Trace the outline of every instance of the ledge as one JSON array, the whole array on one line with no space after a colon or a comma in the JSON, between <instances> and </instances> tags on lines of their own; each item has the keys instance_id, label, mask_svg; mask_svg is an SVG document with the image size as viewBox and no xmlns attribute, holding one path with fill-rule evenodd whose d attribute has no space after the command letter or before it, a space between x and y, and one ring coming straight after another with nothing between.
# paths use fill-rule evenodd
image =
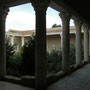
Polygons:
<instances>
[{"instance_id":1,"label":"ledge","mask_svg":"<svg viewBox=\"0 0 90 90\"><path fill-rule=\"evenodd\" d=\"M3 77L2 80L3 81L12 82L10 83L20 84L21 85L30 87L35 88L35 77L33 76L29 76L27 75L20 78L8 75L7 75ZM70 68L71 68L71 72L69 74L61 71L55 74L56 75L51 75L47 76L47 82L48 86L54 83L60 79L68 75L72 74L72 73L80 68L84 67L87 63L85 62L84 61L80 67L76 67L75 65L71 65Z\"/></svg>"},{"instance_id":2,"label":"ledge","mask_svg":"<svg viewBox=\"0 0 90 90\"><path fill-rule=\"evenodd\" d=\"M35 87L35 77L31 76L24 76L20 78L12 76L6 75L8 76L4 76L2 80L5 81L13 83L22 85L30 87L33 87L31 88Z\"/></svg>"}]
</instances>

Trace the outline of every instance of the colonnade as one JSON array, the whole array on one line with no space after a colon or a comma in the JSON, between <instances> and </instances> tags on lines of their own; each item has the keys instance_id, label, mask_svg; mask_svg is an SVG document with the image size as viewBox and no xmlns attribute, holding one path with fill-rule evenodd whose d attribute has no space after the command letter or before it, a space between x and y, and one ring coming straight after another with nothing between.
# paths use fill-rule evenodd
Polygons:
<instances>
[{"instance_id":1,"label":"colonnade","mask_svg":"<svg viewBox=\"0 0 90 90\"><path fill-rule=\"evenodd\" d=\"M9 9L5 7L0 7L0 78L2 78L6 73L6 54L5 41L5 27L6 17L8 13Z\"/></svg>"},{"instance_id":2,"label":"colonnade","mask_svg":"<svg viewBox=\"0 0 90 90\"><path fill-rule=\"evenodd\" d=\"M35 65L35 69L36 85L36 89L38 90L47 89L44 87L47 87L47 82L46 84L47 80L47 67L46 52L46 11L49 5L49 4L48 0L42 1L44 2L39 2L36 0L36 2L34 1L32 1L32 4L35 10L36 14L36 41L35 50L36 50L35 54L35 58L36 62ZM70 73L69 56L70 58L70 35L69 31L70 31L69 25L71 17L72 16L71 13L67 12L62 12L58 15L60 15L62 22L62 27L63 25L62 32L62 68L63 72L68 73ZM84 28L84 26L81 20L77 18L77 19L74 20L75 25L76 29L76 67L83 65L82 64L82 55L81 51L82 53L81 37L81 30L82 24ZM84 54L85 52L84 57L85 57L84 59L89 57L89 54L86 48L87 46L87 48L90 46L86 45L88 44L89 41L87 35L85 35L89 33L85 33L86 31L85 32L86 28L84 31L85 36L84 39L85 37L84 41L88 40L86 41L88 42L84 42L84 43L88 43L87 44L85 44L84 49ZM87 58L85 61L87 60L88 62Z\"/></svg>"},{"instance_id":3,"label":"colonnade","mask_svg":"<svg viewBox=\"0 0 90 90\"><path fill-rule=\"evenodd\" d=\"M70 36L69 32L70 34L69 22L71 17L70 13L66 12L60 12L60 14L59 14L61 18L62 22L62 27L63 25L62 32L62 70L66 72L69 72L70 70L69 66L69 62L70 48Z\"/></svg>"},{"instance_id":4,"label":"colonnade","mask_svg":"<svg viewBox=\"0 0 90 90\"><path fill-rule=\"evenodd\" d=\"M82 64L82 51L81 48L82 50L81 37L81 31L82 21L79 19L75 19L74 22L76 29L76 66L81 66Z\"/></svg>"},{"instance_id":5,"label":"colonnade","mask_svg":"<svg viewBox=\"0 0 90 90\"><path fill-rule=\"evenodd\" d=\"M36 34L35 41L36 39L35 44L35 80L36 90L46 90L47 86L47 68L46 51L46 12L48 7L50 3L50 1L48 0L31 0L32 6L34 7L36 19ZM69 56L70 58L70 33L69 35L70 30L69 26L70 20L72 16L70 12L60 12L60 14L59 14L61 18L62 22L62 28L63 26L62 31L62 68L63 72L68 73L70 73ZM88 39L89 30L88 25L84 25L83 24L82 21L78 18L74 20L75 25L76 29L76 66L81 66L82 64L82 59L81 55L82 56L81 52L82 47L81 42L81 31L82 25L83 25L84 33L84 58L85 62L89 62L89 37ZM3 77L6 73L5 74L6 70L6 61L5 56L6 58L5 51L5 21L7 14L9 10L8 8L4 7L0 7L0 77Z\"/></svg>"},{"instance_id":6,"label":"colonnade","mask_svg":"<svg viewBox=\"0 0 90 90\"><path fill-rule=\"evenodd\" d=\"M84 60L85 62L89 62L89 37L90 39L89 34L89 28L87 24L85 24L83 25L84 35Z\"/></svg>"},{"instance_id":7,"label":"colonnade","mask_svg":"<svg viewBox=\"0 0 90 90\"><path fill-rule=\"evenodd\" d=\"M14 45L15 43L15 36L13 36L15 35L11 36L11 45ZM25 43L25 37L23 35L21 38L21 45L22 47Z\"/></svg>"}]
</instances>

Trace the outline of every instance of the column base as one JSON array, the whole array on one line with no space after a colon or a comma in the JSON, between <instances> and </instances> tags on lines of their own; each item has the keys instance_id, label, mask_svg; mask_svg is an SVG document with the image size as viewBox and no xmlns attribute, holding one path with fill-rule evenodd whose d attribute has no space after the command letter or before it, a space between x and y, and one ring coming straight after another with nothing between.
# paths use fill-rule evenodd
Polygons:
<instances>
[{"instance_id":1,"label":"column base","mask_svg":"<svg viewBox=\"0 0 90 90\"><path fill-rule=\"evenodd\" d=\"M88 61L84 61L84 65L88 64L90 62Z\"/></svg>"},{"instance_id":2,"label":"column base","mask_svg":"<svg viewBox=\"0 0 90 90\"><path fill-rule=\"evenodd\" d=\"M38 86L36 85L35 89L38 90L47 90L47 86L46 85L42 85L42 84Z\"/></svg>"},{"instance_id":3,"label":"column base","mask_svg":"<svg viewBox=\"0 0 90 90\"><path fill-rule=\"evenodd\" d=\"M72 74L71 73L71 68L67 69L69 70L62 70L62 72L68 75Z\"/></svg>"},{"instance_id":4,"label":"column base","mask_svg":"<svg viewBox=\"0 0 90 90\"><path fill-rule=\"evenodd\" d=\"M84 65L82 64L80 65L76 65L75 68L79 69L80 68Z\"/></svg>"}]
</instances>

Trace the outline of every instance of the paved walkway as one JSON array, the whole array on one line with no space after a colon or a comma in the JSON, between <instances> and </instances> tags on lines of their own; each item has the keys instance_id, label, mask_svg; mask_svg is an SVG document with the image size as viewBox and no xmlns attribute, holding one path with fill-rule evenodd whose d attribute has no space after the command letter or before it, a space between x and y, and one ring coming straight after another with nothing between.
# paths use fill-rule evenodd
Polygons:
<instances>
[{"instance_id":1,"label":"paved walkway","mask_svg":"<svg viewBox=\"0 0 90 90\"><path fill-rule=\"evenodd\" d=\"M87 65L80 69L76 71L70 75L63 78L55 83L48 87L48 90L90 90L90 64ZM19 85L6 82L2 81L0 81L0 90L36 90L31 88L30 88Z\"/></svg>"},{"instance_id":2,"label":"paved walkway","mask_svg":"<svg viewBox=\"0 0 90 90\"><path fill-rule=\"evenodd\" d=\"M65 77L66 78L63 78L55 83L53 85L49 86L48 90L90 90L90 64L87 65L80 69L76 71L70 75Z\"/></svg>"},{"instance_id":3,"label":"paved walkway","mask_svg":"<svg viewBox=\"0 0 90 90\"><path fill-rule=\"evenodd\" d=\"M34 90L34 89L26 87L19 85L6 82L2 81L0 81L0 90Z\"/></svg>"}]
</instances>

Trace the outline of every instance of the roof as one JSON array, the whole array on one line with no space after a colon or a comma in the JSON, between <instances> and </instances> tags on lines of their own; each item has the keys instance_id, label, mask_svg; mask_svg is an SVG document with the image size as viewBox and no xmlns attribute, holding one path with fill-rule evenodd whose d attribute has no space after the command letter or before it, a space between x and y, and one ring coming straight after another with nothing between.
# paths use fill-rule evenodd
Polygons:
<instances>
[{"instance_id":1,"label":"roof","mask_svg":"<svg viewBox=\"0 0 90 90\"><path fill-rule=\"evenodd\" d=\"M54 7L53 5L50 6L53 6L52 8L55 8L55 6L56 3L57 5L56 7L58 7L58 11L60 8L61 7L72 13L72 15L76 15L75 16L77 15L81 17L86 21L90 23L90 11L89 13L90 9L90 1L88 0L50 0L51 2L52 5L52 3L53 1L55 4L54 3ZM10 7L19 5L27 3L30 3L30 0L0 0L0 5L3 6Z\"/></svg>"},{"instance_id":2,"label":"roof","mask_svg":"<svg viewBox=\"0 0 90 90\"><path fill-rule=\"evenodd\" d=\"M23 31L10 29L8 32L8 33L12 33L25 34L31 34L35 33L35 30L27 30ZM56 32L61 32L62 28L63 27L59 27L55 28L49 28L47 29L47 33ZM70 30L75 30L75 27L74 26L70 26Z\"/></svg>"},{"instance_id":3,"label":"roof","mask_svg":"<svg viewBox=\"0 0 90 90\"><path fill-rule=\"evenodd\" d=\"M35 32L35 30L27 30L23 31L17 30L11 30L11 28L8 32L16 33L25 34L31 34Z\"/></svg>"}]
</instances>

